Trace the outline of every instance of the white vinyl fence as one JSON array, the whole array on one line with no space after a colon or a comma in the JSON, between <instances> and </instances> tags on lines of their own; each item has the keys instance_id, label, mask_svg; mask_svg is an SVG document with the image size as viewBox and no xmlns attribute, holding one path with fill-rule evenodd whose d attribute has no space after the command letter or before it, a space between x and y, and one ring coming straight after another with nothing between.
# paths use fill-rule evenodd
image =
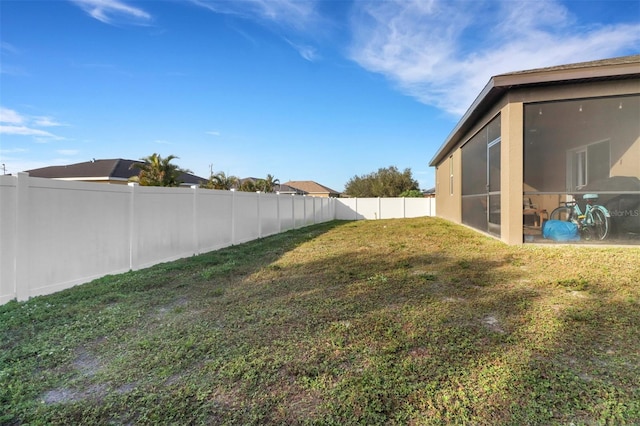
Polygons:
<instances>
[{"instance_id":1,"label":"white vinyl fence","mask_svg":"<svg viewBox=\"0 0 640 426\"><path fill-rule=\"evenodd\" d=\"M360 220L364 219L371 220L401 218L411 218L427 216L435 216L435 198L346 198L344 199L337 199L336 212L336 219L341 220Z\"/></svg>"},{"instance_id":2,"label":"white vinyl fence","mask_svg":"<svg viewBox=\"0 0 640 426\"><path fill-rule=\"evenodd\" d=\"M24 172L16 176L0 176L0 305L16 298L20 301L35 296L48 294L110 274L115 274L218 249L286 231L336 219L345 220L398 218L435 215L435 208L431 199L334 199L313 197L210 190L198 188L165 188L63 181L30 177Z\"/></svg>"}]
</instances>

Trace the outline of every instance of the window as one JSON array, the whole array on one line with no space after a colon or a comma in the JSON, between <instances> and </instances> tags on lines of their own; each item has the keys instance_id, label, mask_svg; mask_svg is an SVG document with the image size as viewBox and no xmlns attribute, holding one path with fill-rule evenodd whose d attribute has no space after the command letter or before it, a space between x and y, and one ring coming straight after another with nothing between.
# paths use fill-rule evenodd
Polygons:
<instances>
[{"instance_id":1,"label":"window","mask_svg":"<svg viewBox=\"0 0 640 426\"><path fill-rule=\"evenodd\" d=\"M579 191L588 184L609 177L610 163L610 144L608 140L571 150L567 151L567 181L569 191Z\"/></svg>"}]
</instances>

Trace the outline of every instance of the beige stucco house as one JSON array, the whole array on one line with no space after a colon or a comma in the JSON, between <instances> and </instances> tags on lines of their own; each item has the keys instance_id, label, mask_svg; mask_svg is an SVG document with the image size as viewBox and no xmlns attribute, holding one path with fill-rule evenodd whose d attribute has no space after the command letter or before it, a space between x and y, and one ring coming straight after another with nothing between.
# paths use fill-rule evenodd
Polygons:
<instances>
[{"instance_id":1,"label":"beige stucco house","mask_svg":"<svg viewBox=\"0 0 640 426\"><path fill-rule=\"evenodd\" d=\"M609 240L640 245L640 54L603 60L509 73L492 77L432 159L430 165L436 168L437 215L494 236L509 244L520 244L524 241L541 241L540 228L551 212L563 202L575 200L582 204L584 194L598 193L598 203L606 206L610 212L611 230Z\"/></svg>"},{"instance_id":2,"label":"beige stucco house","mask_svg":"<svg viewBox=\"0 0 640 426\"><path fill-rule=\"evenodd\" d=\"M308 195L316 197L328 197L335 198L340 196L339 192L313 181L288 181L283 184L279 192L282 193L295 193Z\"/></svg>"}]
</instances>

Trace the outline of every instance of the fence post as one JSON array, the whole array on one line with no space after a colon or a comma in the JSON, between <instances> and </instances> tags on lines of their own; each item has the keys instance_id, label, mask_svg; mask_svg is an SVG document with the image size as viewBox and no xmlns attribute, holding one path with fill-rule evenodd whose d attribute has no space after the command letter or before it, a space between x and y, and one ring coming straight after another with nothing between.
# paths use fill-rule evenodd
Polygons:
<instances>
[{"instance_id":1,"label":"fence post","mask_svg":"<svg viewBox=\"0 0 640 426\"><path fill-rule=\"evenodd\" d=\"M358 218L358 199L356 196L355 201L354 209L355 211L354 216L354 220L357 220Z\"/></svg>"},{"instance_id":2,"label":"fence post","mask_svg":"<svg viewBox=\"0 0 640 426\"><path fill-rule=\"evenodd\" d=\"M129 219L129 270L136 270L138 261L138 247L137 243L138 239L138 230L136 224L136 195L138 190L139 184L135 182L129 182L128 185L130 188Z\"/></svg>"},{"instance_id":3,"label":"fence post","mask_svg":"<svg viewBox=\"0 0 640 426\"><path fill-rule=\"evenodd\" d=\"M191 189L193 190L193 198L192 229L192 252L197 255L200 254L200 249L198 227L198 205L199 185L191 185Z\"/></svg>"},{"instance_id":4,"label":"fence post","mask_svg":"<svg viewBox=\"0 0 640 426\"><path fill-rule=\"evenodd\" d=\"M296 229L296 225L295 208L295 194L291 194L291 204L292 222L292 229Z\"/></svg>"},{"instance_id":5,"label":"fence post","mask_svg":"<svg viewBox=\"0 0 640 426\"><path fill-rule=\"evenodd\" d=\"M29 228L30 213L29 206L29 174L24 172L17 173L16 192L16 224L15 247L14 253L16 257L14 267L14 293L18 301L24 301L29 298L31 291L31 284L29 274L29 245L30 241Z\"/></svg>"},{"instance_id":6,"label":"fence post","mask_svg":"<svg viewBox=\"0 0 640 426\"><path fill-rule=\"evenodd\" d=\"M277 198L276 196L277 204L277 213L278 229L278 233L281 233L282 231L282 223L280 211L280 191L276 192Z\"/></svg>"},{"instance_id":7,"label":"fence post","mask_svg":"<svg viewBox=\"0 0 640 426\"><path fill-rule=\"evenodd\" d=\"M236 191L233 187L230 191L232 192L231 213L231 244L234 245L236 244L236 234L235 230L236 224L235 216L236 206Z\"/></svg>"},{"instance_id":8,"label":"fence post","mask_svg":"<svg viewBox=\"0 0 640 426\"><path fill-rule=\"evenodd\" d=\"M257 210L258 230L258 238L262 238L262 228L261 207L261 201L262 203L261 191L256 191L257 201Z\"/></svg>"},{"instance_id":9,"label":"fence post","mask_svg":"<svg viewBox=\"0 0 640 426\"><path fill-rule=\"evenodd\" d=\"M312 197L312 204L313 220L313 224L317 224L316 211L316 197Z\"/></svg>"}]
</instances>

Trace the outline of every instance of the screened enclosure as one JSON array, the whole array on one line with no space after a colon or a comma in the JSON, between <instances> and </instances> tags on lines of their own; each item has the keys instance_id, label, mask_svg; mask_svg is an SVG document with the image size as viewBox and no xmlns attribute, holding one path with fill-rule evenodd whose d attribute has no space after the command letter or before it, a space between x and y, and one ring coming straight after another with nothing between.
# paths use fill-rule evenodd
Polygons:
<instances>
[{"instance_id":1,"label":"screened enclosure","mask_svg":"<svg viewBox=\"0 0 640 426\"><path fill-rule=\"evenodd\" d=\"M500 169L500 117L499 115L483 128L462 147L462 222L467 225L500 237Z\"/></svg>"},{"instance_id":2,"label":"screened enclosure","mask_svg":"<svg viewBox=\"0 0 640 426\"><path fill-rule=\"evenodd\" d=\"M533 240L526 231L528 226L540 226L562 202L575 200L583 213L587 207L584 196L592 197L597 194L592 203L606 207L609 215L610 227L606 240L640 244L640 96L635 95L525 104L524 108L523 167L524 181L523 208L533 214L524 216L525 241Z\"/></svg>"}]
</instances>

